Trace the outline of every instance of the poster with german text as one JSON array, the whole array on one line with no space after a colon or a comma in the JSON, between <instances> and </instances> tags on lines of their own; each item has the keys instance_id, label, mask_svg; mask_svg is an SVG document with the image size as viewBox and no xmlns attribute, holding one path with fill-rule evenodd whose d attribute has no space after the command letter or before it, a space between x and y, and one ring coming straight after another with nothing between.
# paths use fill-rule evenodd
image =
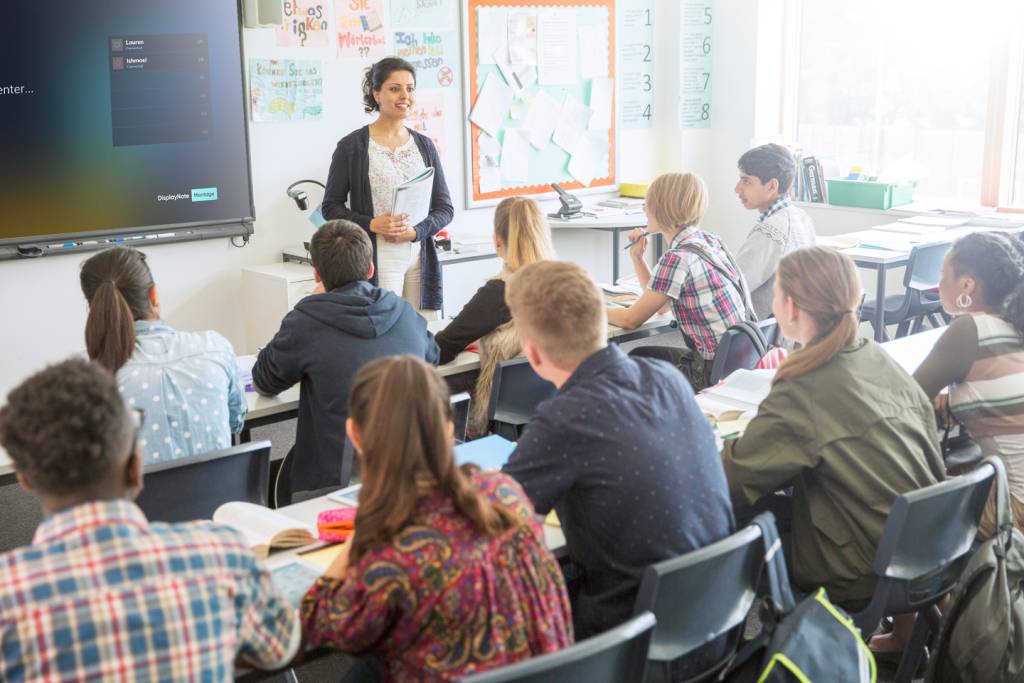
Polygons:
<instances>
[{"instance_id":1,"label":"poster with german text","mask_svg":"<svg viewBox=\"0 0 1024 683\"><path fill-rule=\"evenodd\" d=\"M249 83L252 121L257 123L317 120L323 117L323 73L322 62L318 60L283 60L249 59Z\"/></svg>"},{"instance_id":2,"label":"poster with german text","mask_svg":"<svg viewBox=\"0 0 1024 683\"><path fill-rule=\"evenodd\" d=\"M412 30L408 31L394 31L394 55L411 63L416 70L417 89L448 88L454 84L459 62L459 47L458 34L453 31Z\"/></svg>"},{"instance_id":3,"label":"poster with german text","mask_svg":"<svg viewBox=\"0 0 1024 683\"><path fill-rule=\"evenodd\" d=\"M371 61L375 61L387 55L387 33L385 29L385 12L383 0L335 0L335 11L337 27L337 54L339 58L353 58Z\"/></svg>"},{"instance_id":4,"label":"poster with german text","mask_svg":"<svg viewBox=\"0 0 1024 683\"><path fill-rule=\"evenodd\" d=\"M278 47L310 47L323 48L328 47L329 26L327 0L284 0L283 5L284 22L276 32L276 43Z\"/></svg>"}]
</instances>

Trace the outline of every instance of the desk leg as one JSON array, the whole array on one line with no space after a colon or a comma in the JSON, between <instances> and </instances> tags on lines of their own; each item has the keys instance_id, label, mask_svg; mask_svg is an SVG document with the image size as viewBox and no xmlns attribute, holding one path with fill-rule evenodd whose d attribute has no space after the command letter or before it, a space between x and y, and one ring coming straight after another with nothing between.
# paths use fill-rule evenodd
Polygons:
<instances>
[{"instance_id":1,"label":"desk leg","mask_svg":"<svg viewBox=\"0 0 1024 683\"><path fill-rule=\"evenodd\" d=\"M885 313L885 309L884 304L885 300L886 278L887 269L883 263L878 265L876 280L876 304L874 324L875 340L880 343L885 340L885 329L884 325Z\"/></svg>"},{"instance_id":2,"label":"desk leg","mask_svg":"<svg viewBox=\"0 0 1024 683\"><path fill-rule=\"evenodd\" d=\"M620 242L619 229L612 229L613 253L613 257L612 261L613 273L612 284L616 284L619 278L620 254Z\"/></svg>"}]
</instances>

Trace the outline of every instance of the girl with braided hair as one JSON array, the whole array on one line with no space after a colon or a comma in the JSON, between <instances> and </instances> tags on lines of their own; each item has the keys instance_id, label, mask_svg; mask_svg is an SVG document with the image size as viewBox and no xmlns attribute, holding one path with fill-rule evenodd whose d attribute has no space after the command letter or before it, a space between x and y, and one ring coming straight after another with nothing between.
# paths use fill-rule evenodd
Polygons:
<instances>
[{"instance_id":1,"label":"girl with braided hair","mask_svg":"<svg viewBox=\"0 0 1024 683\"><path fill-rule=\"evenodd\" d=\"M1008 475L1015 526L1024 530L1024 242L1002 232L977 232L958 239L946 257L939 289L943 307L954 319L915 374L916 379L943 415L948 411L978 442L984 456L997 455L1002 458ZM990 500L979 526L982 535L988 537L995 531L995 500ZM944 387L949 387L948 397L939 395Z\"/></svg>"}]
</instances>

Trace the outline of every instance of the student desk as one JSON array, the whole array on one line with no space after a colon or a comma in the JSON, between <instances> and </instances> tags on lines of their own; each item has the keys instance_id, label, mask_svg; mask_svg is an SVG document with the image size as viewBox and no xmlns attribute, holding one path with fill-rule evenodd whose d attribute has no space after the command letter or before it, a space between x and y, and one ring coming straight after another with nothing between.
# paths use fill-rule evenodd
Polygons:
<instances>
[{"instance_id":1,"label":"student desk","mask_svg":"<svg viewBox=\"0 0 1024 683\"><path fill-rule=\"evenodd\" d=\"M1003 221L997 221L1002 225L980 224L966 225L926 235L899 233L873 229L819 238L818 245L835 247L850 258L860 268L876 271L876 302L873 324L876 341L882 342L884 338L884 304L886 293L886 276L889 269L907 266L911 250L917 245L941 242L952 242L963 236L977 231L998 230L1017 235L1024 233L1024 225L1013 225ZM870 243L873 238L879 238L894 248L888 249L859 246L864 243Z\"/></svg>"},{"instance_id":2,"label":"student desk","mask_svg":"<svg viewBox=\"0 0 1024 683\"><path fill-rule=\"evenodd\" d=\"M573 229L585 229L612 233L612 269L613 275L612 282L617 283L620 273L620 259L622 252L620 241L620 231L647 227L647 219L644 213L639 213L597 217L585 216L579 219L567 220L549 216L547 220L552 230ZM655 257L659 259L663 251L663 243L660 233L655 240Z\"/></svg>"},{"instance_id":3,"label":"student desk","mask_svg":"<svg viewBox=\"0 0 1024 683\"><path fill-rule=\"evenodd\" d=\"M298 415L299 387L297 385L274 397L261 396L255 393L246 393L248 412L240 440L246 442L251 440L251 429L294 418ZM656 315L635 330L628 330L613 326L608 327L608 337L613 342L622 343L669 332L677 327L672 315ZM453 361L438 368L442 377L458 376L480 370L479 354L463 351ZM441 331L451 321L447 320L428 321L428 329L435 334ZM4 471L0 465L0 475Z\"/></svg>"}]
</instances>

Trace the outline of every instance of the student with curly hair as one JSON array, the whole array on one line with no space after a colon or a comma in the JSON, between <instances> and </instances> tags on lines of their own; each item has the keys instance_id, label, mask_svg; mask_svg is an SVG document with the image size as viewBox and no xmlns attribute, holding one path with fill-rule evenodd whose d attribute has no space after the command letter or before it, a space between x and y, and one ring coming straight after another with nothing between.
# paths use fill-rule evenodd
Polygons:
<instances>
[{"instance_id":1,"label":"student with curly hair","mask_svg":"<svg viewBox=\"0 0 1024 683\"><path fill-rule=\"evenodd\" d=\"M378 112L376 121L352 132L339 141L330 166L323 203L323 214L326 219L346 219L366 230L373 245L373 260L376 272L371 283L398 293L422 313L439 311L442 307L442 279L433 237L453 220L454 211L437 150L430 138L408 128L405 123L415 105L416 77L415 68L405 60L388 56L367 69L362 88L365 113ZM392 215L392 194L395 187L427 168L434 167L433 190L429 215L417 225L409 225L407 214Z\"/></svg>"}]
</instances>

